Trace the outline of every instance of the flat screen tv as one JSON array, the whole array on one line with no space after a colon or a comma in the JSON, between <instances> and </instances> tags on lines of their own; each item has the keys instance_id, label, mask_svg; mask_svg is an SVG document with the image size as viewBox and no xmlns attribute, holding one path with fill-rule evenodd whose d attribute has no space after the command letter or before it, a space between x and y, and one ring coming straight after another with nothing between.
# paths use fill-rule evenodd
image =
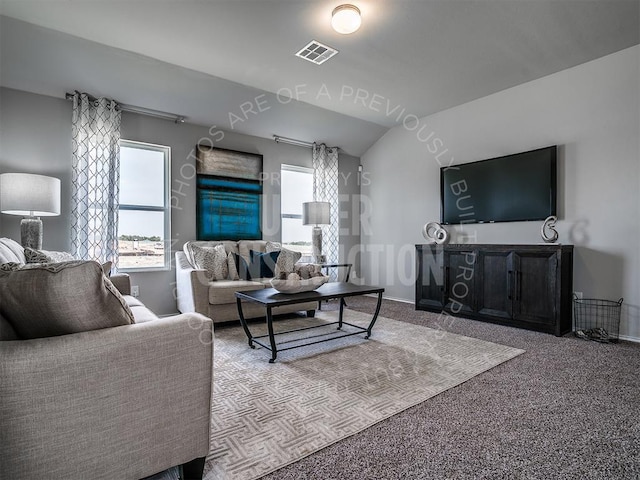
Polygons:
<instances>
[{"instance_id":1,"label":"flat screen tv","mask_svg":"<svg viewBox=\"0 0 640 480\"><path fill-rule=\"evenodd\" d=\"M502 157L441 168L441 224L479 223L543 220L551 215L556 215L556 177L557 145Z\"/></svg>"}]
</instances>

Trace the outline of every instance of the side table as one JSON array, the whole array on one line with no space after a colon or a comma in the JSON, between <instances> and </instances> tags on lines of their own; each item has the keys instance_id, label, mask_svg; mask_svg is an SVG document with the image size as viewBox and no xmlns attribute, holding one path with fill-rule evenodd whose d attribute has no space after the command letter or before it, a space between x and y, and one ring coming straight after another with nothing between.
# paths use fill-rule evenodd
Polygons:
<instances>
[{"instance_id":1,"label":"side table","mask_svg":"<svg viewBox=\"0 0 640 480\"><path fill-rule=\"evenodd\" d=\"M332 268L337 268L342 267L346 268L346 273L345 277L344 282L349 282L350 275L353 263L322 263L320 265L322 269L326 269L328 274L329 269Z\"/></svg>"},{"instance_id":2,"label":"side table","mask_svg":"<svg viewBox=\"0 0 640 480\"><path fill-rule=\"evenodd\" d=\"M334 268L346 268L346 272L344 280L345 284L349 282L350 275L353 264L351 263L322 263L318 265L320 265L322 269L326 269L328 275L329 269ZM321 310L321 300L318 303L318 309ZM343 301L346 307L346 302ZM329 300L324 300L327 301Z\"/></svg>"}]
</instances>

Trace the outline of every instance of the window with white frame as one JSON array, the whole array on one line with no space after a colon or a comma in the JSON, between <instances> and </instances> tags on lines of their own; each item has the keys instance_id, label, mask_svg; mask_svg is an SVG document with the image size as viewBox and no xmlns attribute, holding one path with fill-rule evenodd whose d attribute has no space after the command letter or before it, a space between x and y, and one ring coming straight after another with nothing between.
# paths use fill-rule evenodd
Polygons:
<instances>
[{"instance_id":1,"label":"window with white frame","mask_svg":"<svg viewBox=\"0 0 640 480\"><path fill-rule=\"evenodd\" d=\"M170 268L170 201L169 197L170 147L126 140L120 140L120 182L118 234L119 244L119 256L118 269L128 271L166 270Z\"/></svg>"},{"instance_id":2,"label":"window with white frame","mask_svg":"<svg viewBox=\"0 0 640 480\"><path fill-rule=\"evenodd\" d=\"M283 246L292 250L299 251L306 255L310 255L312 251L311 238L311 227L302 225L302 203L313 201L313 169L282 164L281 169L281 238Z\"/></svg>"}]
</instances>

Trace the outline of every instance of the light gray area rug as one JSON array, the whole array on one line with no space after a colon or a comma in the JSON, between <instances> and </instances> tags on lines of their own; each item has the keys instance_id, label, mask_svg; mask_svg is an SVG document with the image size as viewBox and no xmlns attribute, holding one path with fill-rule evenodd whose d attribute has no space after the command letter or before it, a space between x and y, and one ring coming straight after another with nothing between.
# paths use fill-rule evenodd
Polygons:
<instances>
[{"instance_id":1,"label":"light gray area rug","mask_svg":"<svg viewBox=\"0 0 640 480\"><path fill-rule=\"evenodd\" d=\"M214 397L212 417L212 449L205 467L205 480L248 480L257 478L300 459L442 392L523 353L522 350L455 334L379 317L371 338L366 340L360 335L279 353L277 363L269 364L270 353L262 348L250 349L241 327L216 328L214 370ZM336 312L319 312L315 319L295 318L276 322L276 332L336 320ZM367 326L370 315L346 309L345 320L358 325ZM250 325L254 336L266 332L266 326L260 323ZM336 326L330 326L325 330L333 332Z\"/></svg>"}]
</instances>

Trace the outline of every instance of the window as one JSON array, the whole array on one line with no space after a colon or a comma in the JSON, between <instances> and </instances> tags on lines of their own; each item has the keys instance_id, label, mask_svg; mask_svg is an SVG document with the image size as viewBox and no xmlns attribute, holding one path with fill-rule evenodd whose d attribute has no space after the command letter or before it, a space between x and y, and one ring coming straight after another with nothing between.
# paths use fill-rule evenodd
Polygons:
<instances>
[{"instance_id":1,"label":"window","mask_svg":"<svg viewBox=\"0 0 640 480\"><path fill-rule=\"evenodd\" d=\"M169 189L170 147L125 140L120 141L120 183L118 235L119 241L119 270L138 271L170 269L170 212Z\"/></svg>"},{"instance_id":2,"label":"window","mask_svg":"<svg viewBox=\"0 0 640 480\"><path fill-rule=\"evenodd\" d=\"M313 201L313 170L309 168L286 165L281 165L281 240L284 247L301 252L305 255L310 255L312 251L311 238L311 227L302 225L302 203Z\"/></svg>"}]
</instances>

